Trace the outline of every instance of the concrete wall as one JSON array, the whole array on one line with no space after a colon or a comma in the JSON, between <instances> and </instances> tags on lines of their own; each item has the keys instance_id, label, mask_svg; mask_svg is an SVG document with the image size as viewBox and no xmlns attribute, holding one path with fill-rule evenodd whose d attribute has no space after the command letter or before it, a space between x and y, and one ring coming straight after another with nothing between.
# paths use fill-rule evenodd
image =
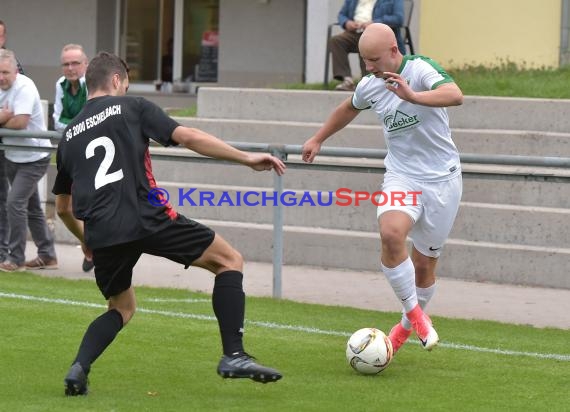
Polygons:
<instances>
[{"instance_id":1,"label":"concrete wall","mask_svg":"<svg viewBox=\"0 0 570 412\"><path fill-rule=\"evenodd\" d=\"M315 83L323 81L324 65L327 37L327 25L336 21L338 12L342 4L342 0L308 0L307 5L307 16L306 21L307 33L306 64L305 74L307 83Z\"/></svg>"},{"instance_id":2,"label":"concrete wall","mask_svg":"<svg viewBox=\"0 0 570 412\"><path fill-rule=\"evenodd\" d=\"M61 49L66 44L72 42L82 44L88 55L92 56L96 48L96 28L97 2L90 0L24 0L1 0L0 11L0 18L7 24L7 47L14 50L26 73L34 80L42 98L53 101L55 90L55 82L62 73L59 66Z\"/></svg>"},{"instance_id":3,"label":"concrete wall","mask_svg":"<svg viewBox=\"0 0 570 412\"><path fill-rule=\"evenodd\" d=\"M220 41L218 79L222 85L271 85L303 81L305 23L305 0L220 0Z\"/></svg>"},{"instance_id":4,"label":"concrete wall","mask_svg":"<svg viewBox=\"0 0 570 412\"><path fill-rule=\"evenodd\" d=\"M447 67L459 67L476 64L497 65L507 61L530 67L538 67L543 66L558 67L560 55L561 21L562 5L561 0L543 0L539 2L535 0L430 0L425 2L421 12L419 42L421 52Z\"/></svg>"}]
</instances>

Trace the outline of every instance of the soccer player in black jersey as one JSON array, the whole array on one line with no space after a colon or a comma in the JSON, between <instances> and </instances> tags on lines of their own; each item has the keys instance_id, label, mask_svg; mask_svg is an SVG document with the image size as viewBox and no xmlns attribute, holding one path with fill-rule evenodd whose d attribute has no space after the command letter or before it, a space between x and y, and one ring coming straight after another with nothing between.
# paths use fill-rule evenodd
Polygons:
<instances>
[{"instance_id":1,"label":"soccer player in black jersey","mask_svg":"<svg viewBox=\"0 0 570 412\"><path fill-rule=\"evenodd\" d=\"M281 160L268 154L243 152L200 130L181 126L154 104L140 97L125 96L129 84L127 64L117 56L102 51L89 64L85 78L90 96L81 113L73 119L65 130L57 152L57 175L53 189L57 212L67 227L93 255L97 285L108 302L108 310L92 322L85 333L78 352L64 381L66 395L83 395L87 393L87 376L93 363L111 343L122 328L132 318L136 306L134 289L131 284L132 270L142 253L161 256L184 265L202 267L216 274L212 297L213 309L219 323L223 354L216 371L224 378L248 378L265 383L279 380L282 376L277 370L257 364L244 350L242 339L245 305L245 297L242 286L243 257L220 236L207 227L177 213L169 203L158 207L147 198L156 184L152 173L149 150L149 138L165 146L182 145L203 155L237 162L258 171L273 170L281 176L286 167Z\"/></svg>"}]
</instances>

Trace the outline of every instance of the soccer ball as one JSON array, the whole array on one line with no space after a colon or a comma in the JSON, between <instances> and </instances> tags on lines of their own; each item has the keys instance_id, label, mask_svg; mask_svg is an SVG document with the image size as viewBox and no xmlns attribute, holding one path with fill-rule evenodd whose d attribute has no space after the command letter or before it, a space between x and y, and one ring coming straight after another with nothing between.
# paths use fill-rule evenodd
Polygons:
<instances>
[{"instance_id":1,"label":"soccer ball","mask_svg":"<svg viewBox=\"0 0 570 412\"><path fill-rule=\"evenodd\" d=\"M386 368L392 360L393 354L393 349L390 339L381 330L374 328L365 328L355 331L347 342L346 355L348 361L351 367L362 374L377 374Z\"/></svg>"}]
</instances>

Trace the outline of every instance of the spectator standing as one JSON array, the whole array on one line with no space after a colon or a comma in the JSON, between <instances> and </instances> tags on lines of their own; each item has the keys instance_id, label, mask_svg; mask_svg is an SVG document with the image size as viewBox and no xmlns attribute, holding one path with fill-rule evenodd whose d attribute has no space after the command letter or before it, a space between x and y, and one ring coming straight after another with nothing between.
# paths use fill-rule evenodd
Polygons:
<instances>
[{"instance_id":1,"label":"spectator standing","mask_svg":"<svg viewBox=\"0 0 570 412\"><path fill-rule=\"evenodd\" d=\"M8 253L0 266L1 271L10 272L19 271L25 268L33 269L58 268L53 238L47 226L45 216L41 206L38 191L38 182L45 174L49 165L50 157L49 151L28 151L8 148L5 152L6 171L11 187L8 193L7 206L9 229ZM17 61L13 51L0 48L0 128L34 131L45 131L44 117L38 91L33 81L18 71ZM29 146L48 147L52 144L47 139L14 137L3 137L4 143L23 144ZM38 250L38 257L26 263L25 256L27 230L28 226Z\"/></svg>"},{"instance_id":2,"label":"spectator standing","mask_svg":"<svg viewBox=\"0 0 570 412\"><path fill-rule=\"evenodd\" d=\"M57 81L55 87L54 111L53 116L55 130L62 132L70 121L81 111L87 99L87 89L85 83L85 72L88 64L88 60L82 46L77 44L69 44L63 47L61 54L61 59L62 75Z\"/></svg>"},{"instance_id":3,"label":"spectator standing","mask_svg":"<svg viewBox=\"0 0 570 412\"><path fill-rule=\"evenodd\" d=\"M8 179L6 175L5 156L4 151L0 149L0 262L3 261L8 251L8 238L9 234L8 227L8 222L6 205L9 188ZM6 37L6 24L0 19L0 49L5 49ZM19 73L24 74L23 70L19 62L17 62L18 70ZM0 142L2 142L2 138L0 136Z\"/></svg>"},{"instance_id":4,"label":"spectator standing","mask_svg":"<svg viewBox=\"0 0 570 412\"><path fill-rule=\"evenodd\" d=\"M88 63L88 59L82 46L78 44L66 44L61 51L61 60L62 76L56 81L55 88L54 110L53 117L55 130L62 132L70 121L81 111L87 100L88 93L85 82L85 74ZM85 252L81 270L88 273L94 266L92 257L88 251Z\"/></svg>"}]
</instances>

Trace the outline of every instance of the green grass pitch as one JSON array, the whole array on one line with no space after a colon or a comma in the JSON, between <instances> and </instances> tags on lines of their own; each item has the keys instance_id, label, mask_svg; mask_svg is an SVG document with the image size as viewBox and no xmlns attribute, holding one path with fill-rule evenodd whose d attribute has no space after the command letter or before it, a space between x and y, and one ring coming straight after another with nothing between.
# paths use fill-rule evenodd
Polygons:
<instances>
[{"instance_id":1,"label":"green grass pitch","mask_svg":"<svg viewBox=\"0 0 570 412\"><path fill-rule=\"evenodd\" d=\"M63 393L63 379L88 324L104 310L104 302L93 282L46 278L26 273L0 274L0 404L3 411L340 411L358 410L379 411L487 411L544 410L550 412L568 410L570 379L570 331L517 326L493 322L461 320L432 317L443 343L432 352L425 352L414 342L403 347L386 370L375 376L358 375L345 361L345 347L349 334L362 327L373 326L386 331L397 321L399 314L291 302L266 298L247 298L245 348L263 363L278 369L285 375L280 382L265 385L246 380L222 380L215 371L222 350L209 296L173 289L137 288L139 311L113 344L93 366L90 376L90 393L87 397L66 398Z\"/></svg>"}]
</instances>

